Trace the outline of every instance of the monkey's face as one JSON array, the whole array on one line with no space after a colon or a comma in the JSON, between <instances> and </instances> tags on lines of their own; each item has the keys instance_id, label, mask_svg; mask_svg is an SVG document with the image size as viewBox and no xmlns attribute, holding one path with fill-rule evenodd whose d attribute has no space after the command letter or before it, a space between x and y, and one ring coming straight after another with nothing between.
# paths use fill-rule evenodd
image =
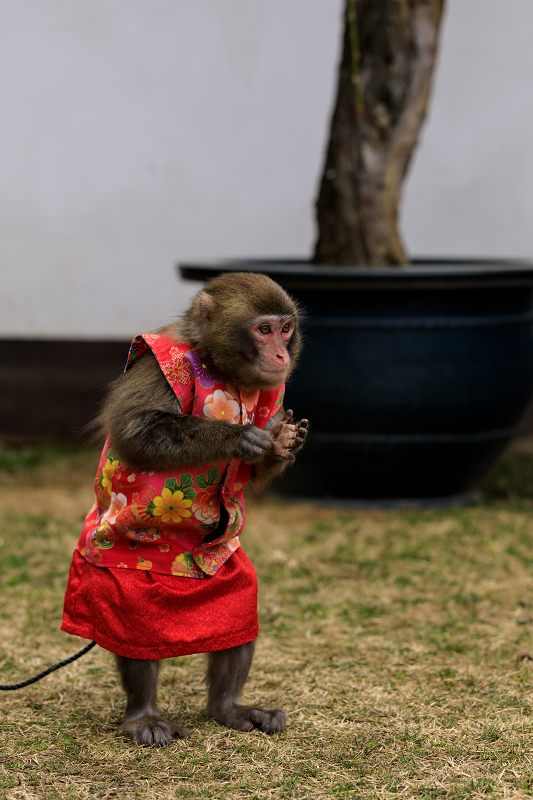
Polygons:
<instances>
[{"instance_id":1,"label":"monkey's face","mask_svg":"<svg viewBox=\"0 0 533 800\"><path fill-rule=\"evenodd\" d=\"M267 314L241 319L239 325L220 325L220 318L206 327L200 352L206 361L213 364L216 370L241 389L248 390L267 390L275 388L286 381L294 363L297 349L298 335L297 318L286 313L280 314Z\"/></svg>"},{"instance_id":2,"label":"monkey's face","mask_svg":"<svg viewBox=\"0 0 533 800\"><path fill-rule=\"evenodd\" d=\"M227 379L244 390L266 390L275 388L286 380L298 357L300 338L298 327L299 310L294 302L280 286L264 275L251 273L233 273L216 277L196 296L190 309L185 315L180 332L184 339L197 349L203 359Z\"/></svg>"},{"instance_id":3,"label":"monkey's face","mask_svg":"<svg viewBox=\"0 0 533 800\"><path fill-rule=\"evenodd\" d=\"M249 333L253 340L255 347L256 355L254 367L258 388L274 388L285 381L289 373L291 365L290 346L295 329L295 320L289 316L264 315L253 320L249 328Z\"/></svg>"}]
</instances>

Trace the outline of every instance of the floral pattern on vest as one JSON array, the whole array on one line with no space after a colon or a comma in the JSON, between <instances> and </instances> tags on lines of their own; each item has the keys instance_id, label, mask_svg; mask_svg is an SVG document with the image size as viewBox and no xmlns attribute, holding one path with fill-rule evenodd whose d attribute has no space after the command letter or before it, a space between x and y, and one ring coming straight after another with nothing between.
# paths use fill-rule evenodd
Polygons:
<instances>
[{"instance_id":1,"label":"floral pattern on vest","mask_svg":"<svg viewBox=\"0 0 533 800\"><path fill-rule=\"evenodd\" d=\"M94 485L96 502L86 518L77 547L88 562L101 567L149 570L164 574L196 578L214 575L240 545L239 538L245 519L243 488L251 480L252 466L238 459L193 467L170 473L129 469L105 442ZM126 370L150 349L178 400L182 413L243 425L253 424L261 429L283 403L284 385L268 391L242 392L206 367L197 353L188 346L162 334L149 334L135 338L130 349ZM210 536L218 527L222 505L227 510L228 520L224 533L213 540Z\"/></svg>"}]
</instances>

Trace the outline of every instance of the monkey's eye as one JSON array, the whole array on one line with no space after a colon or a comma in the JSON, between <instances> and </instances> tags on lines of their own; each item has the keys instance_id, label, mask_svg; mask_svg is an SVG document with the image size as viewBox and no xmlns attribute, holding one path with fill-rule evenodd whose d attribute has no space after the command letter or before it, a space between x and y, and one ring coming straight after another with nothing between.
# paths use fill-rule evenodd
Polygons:
<instances>
[{"instance_id":1,"label":"monkey's eye","mask_svg":"<svg viewBox=\"0 0 533 800\"><path fill-rule=\"evenodd\" d=\"M291 330L291 323L286 323L282 328L282 332L285 333L289 333Z\"/></svg>"},{"instance_id":2,"label":"monkey's eye","mask_svg":"<svg viewBox=\"0 0 533 800\"><path fill-rule=\"evenodd\" d=\"M261 334L266 335L270 333L271 329L269 325L268 324L264 324L258 327L258 329Z\"/></svg>"}]
</instances>

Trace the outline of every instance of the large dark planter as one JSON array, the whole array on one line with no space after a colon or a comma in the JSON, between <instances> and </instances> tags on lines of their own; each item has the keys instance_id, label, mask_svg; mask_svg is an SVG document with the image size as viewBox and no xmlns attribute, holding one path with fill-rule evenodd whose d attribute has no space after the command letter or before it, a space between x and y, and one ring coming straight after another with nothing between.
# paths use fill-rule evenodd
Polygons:
<instances>
[{"instance_id":1,"label":"large dark planter","mask_svg":"<svg viewBox=\"0 0 533 800\"><path fill-rule=\"evenodd\" d=\"M267 273L302 303L307 313L304 352L286 392L286 406L311 420L309 439L296 467L288 471L278 490L296 497L363 500L451 498L471 492L512 438L533 393L533 263L500 261L426 261L399 268L345 268L317 267L303 261L278 262L255 260L180 265L183 278L202 281L226 271L253 271Z\"/></svg>"}]
</instances>

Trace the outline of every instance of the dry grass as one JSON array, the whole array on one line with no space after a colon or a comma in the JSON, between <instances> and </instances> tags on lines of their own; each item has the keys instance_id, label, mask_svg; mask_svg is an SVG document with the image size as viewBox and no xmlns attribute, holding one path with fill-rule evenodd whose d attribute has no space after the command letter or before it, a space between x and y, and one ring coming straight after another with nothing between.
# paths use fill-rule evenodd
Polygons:
<instances>
[{"instance_id":1,"label":"dry grass","mask_svg":"<svg viewBox=\"0 0 533 800\"><path fill-rule=\"evenodd\" d=\"M527 498L533 479L533 457L518 453L498 470L480 504L466 509L419 511L339 511L251 501L244 543L259 572L262 631L246 698L286 707L290 718L286 734L273 737L227 731L204 717L203 657L176 658L165 662L161 684L162 706L193 733L165 750L137 749L115 731L124 705L109 653L97 648L76 663L21 691L1 693L0 797L10 800L69 798L273 798L520 798L533 797L533 661L517 657L533 653L533 502ZM0 609L0 683L18 682L82 648L84 642L59 631L63 594L70 557L84 513L90 504L95 452L44 450L0 451L0 546L2 598Z\"/></svg>"}]
</instances>

